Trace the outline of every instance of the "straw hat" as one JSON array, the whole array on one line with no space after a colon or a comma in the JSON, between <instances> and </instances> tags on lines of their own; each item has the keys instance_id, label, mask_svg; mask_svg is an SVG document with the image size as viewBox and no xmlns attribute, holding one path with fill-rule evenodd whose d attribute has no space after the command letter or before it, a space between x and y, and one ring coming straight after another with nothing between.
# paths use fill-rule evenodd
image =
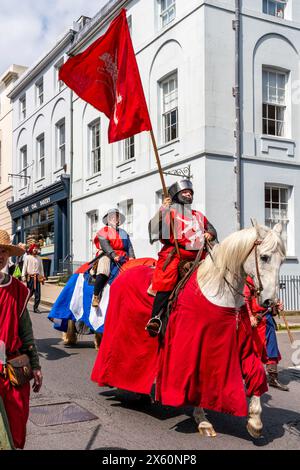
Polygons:
<instances>
[{"instance_id":1,"label":"straw hat","mask_svg":"<svg viewBox=\"0 0 300 470\"><path fill-rule=\"evenodd\" d=\"M24 254L26 252L21 247L14 245L11 243L11 239L8 233L4 230L0 230L0 248L4 248L9 254L9 256L20 256Z\"/></svg>"}]
</instances>

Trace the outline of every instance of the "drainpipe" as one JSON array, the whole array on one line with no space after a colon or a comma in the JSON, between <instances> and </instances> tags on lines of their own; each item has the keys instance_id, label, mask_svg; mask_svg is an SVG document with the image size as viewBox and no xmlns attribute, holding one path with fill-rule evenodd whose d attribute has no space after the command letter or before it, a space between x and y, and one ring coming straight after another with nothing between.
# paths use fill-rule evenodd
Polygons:
<instances>
[{"instance_id":1,"label":"drainpipe","mask_svg":"<svg viewBox=\"0 0 300 470\"><path fill-rule=\"evenodd\" d=\"M237 223L237 230L240 230L242 225L241 222L241 164L242 146L241 123L240 91L241 89L240 57L241 51L241 31L240 27L241 17L241 0L235 0L235 19L233 22L233 28L235 31L235 86L233 92L235 99L235 133L236 147L235 156L236 160L235 164L236 182L236 200L235 204Z\"/></svg>"},{"instance_id":2,"label":"drainpipe","mask_svg":"<svg viewBox=\"0 0 300 470\"><path fill-rule=\"evenodd\" d=\"M69 202L69 246L70 260L72 263L73 259L73 240L72 221L73 217L72 216L72 193L73 171L73 154L74 156L73 147L73 113L74 115L73 108L73 92L74 91L70 90L70 179Z\"/></svg>"}]
</instances>

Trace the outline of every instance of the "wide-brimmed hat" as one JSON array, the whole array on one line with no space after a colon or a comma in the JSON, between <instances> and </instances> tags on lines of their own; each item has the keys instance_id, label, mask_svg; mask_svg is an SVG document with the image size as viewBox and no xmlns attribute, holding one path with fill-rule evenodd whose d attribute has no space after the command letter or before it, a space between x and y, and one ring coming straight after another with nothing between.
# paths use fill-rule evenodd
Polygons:
<instances>
[{"instance_id":1,"label":"wide-brimmed hat","mask_svg":"<svg viewBox=\"0 0 300 470\"><path fill-rule=\"evenodd\" d=\"M0 229L0 248L4 248L9 254L9 256L20 256L24 254L26 251L19 246L11 244L11 240L10 236L7 231L3 230Z\"/></svg>"},{"instance_id":2,"label":"wide-brimmed hat","mask_svg":"<svg viewBox=\"0 0 300 470\"><path fill-rule=\"evenodd\" d=\"M119 215L119 225L121 225L125 222L125 218L124 214L121 213L118 208L115 208L111 209L103 216L102 221L104 225L108 225L108 217L110 214L114 214L114 213Z\"/></svg>"}]
</instances>

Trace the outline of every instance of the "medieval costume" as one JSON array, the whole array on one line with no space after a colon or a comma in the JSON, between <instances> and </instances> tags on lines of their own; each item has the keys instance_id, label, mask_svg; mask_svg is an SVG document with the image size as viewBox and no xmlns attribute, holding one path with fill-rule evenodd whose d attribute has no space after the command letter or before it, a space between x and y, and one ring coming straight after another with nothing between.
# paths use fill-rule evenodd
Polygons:
<instances>
[{"instance_id":1,"label":"medieval costume","mask_svg":"<svg viewBox=\"0 0 300 470\"><path fill-rule=\"evenodd\" d=\"M179 275L178 270L181 261L194 261L200 251L201 253L200 260L205 258L206 254L206 249L205 244L206 234L210 234L209 238L212 242L217 239L217 233L214 227L200 211L193 210L191 207L193 200L193 190L192 183L188 180L183 180L172 185L169 189L169 193L172 203L170 207L161 206L158 214L149 222L150 242L152 243L158 239L164 245L158 254L158 262L153 275L151 289L148 293L156 292L151 319L147 326L149 333L155 335L159 328L160 322L155 320L160 312L165 309L170 295L177 283ZM177 241L179 252L178 254L175 244L175 237ZM190 196L188 197L184 194L188 189Z\"/></svg>"},{"instance_id":2,"label":"medieval costume","mask_svg":"<svg viewBox=\"0 0 300 470\"><path fill-rule=\"evenodd\" d=\"M240 310L213 305L202 293L197 282L197 272L193 273L180 293L172 309L164 341L162 345L157 338L151 338L143 328L152 308L153 297L146 294L154 270L146 266L133 268L119 276L113 284L102 344L94 365L91 378L101 386L109 386L144 394L150 394L154 382L156 381L156 397L163 405L178 406L195 406L239 416L247 416L247 403L246 396L260 396L267 391L266 375L260 360L253 352L250 321L244 305Z\"/></svg>"},{"instance_id":3,"label":"medieval costume","mask_svg":"<svg viewBox=\"0 0 300 470\"><path fill-rule=\"evenodd\" d=\"M29 356L31 366L35 374L34 391L38 391L41 385L42 377L40 370L39 359L35 344L30 317L26 307L30 292L23 284L13 277L7 274L1 274L0 281L0 341L5 344L5 357L0 357L0 396L3 401L14 445L17 448L23 448L25 443L26 429L26 425L29 414L29 403L30 387L29 383L16 387L12 385L6 373L6 359L11 359L25 353ZM5 249L6 255L19 256L25 253L21 248L10 244L10 238L6 231L0 230L0 264L2 263L3 253ZM40 381L38 387L36 380Z\"/></svg>"},{"instance_id":4,"label":"medieval costume","mask_svg":"<svg viewBox=\"0 0 300 470\"><path fill-rule=\"evenodd\" d=\"M38 307L40 303L41 297L41 283L43 283L45 278L42 260L38 254L39 246L33 243L28 249L28 253L24 261L22 271L22 279L27 282L27 286L30 291L30 296L34 295L34 313L40 313Z\"/></svg>"},{"instance_id":5,"label":"medieval costume","mask_svg":"<svg viewBox=\"0 0 300 470\"><path fill-rule=\"evenodd\" d=\"M102 220L104 225L97 233L94 240L94 243L98 251L97 252L98 259L96 271L96 278L92 305L95 307L99 307L99 302L104 288L109 279L111 273L112 265L116 265L119 267L129 259L135 258L134 252L130 238L127 232L119 227L125 222L125 216L120 213L118 209L110 209L105 215Z\"/></svg>"},{"instance_id":6,"label":"medieval costume","mask_svg":"<svg viewBox=\"0 0 300 470\"><path fill-rule=\"evenodd\" d=\"M254 284L251 278L248 277L244 292L246 304L249 316L252 321L253 329L253 335L254 345L256 352L266 366L269 385L284 391L289 391L288 387L279 382L278 377L278 363L281 359L276 336L276 330L277 326L273 315L279 312L270 308L267 309L259 305L256 298Z\"/></svg>"}]
</instances>

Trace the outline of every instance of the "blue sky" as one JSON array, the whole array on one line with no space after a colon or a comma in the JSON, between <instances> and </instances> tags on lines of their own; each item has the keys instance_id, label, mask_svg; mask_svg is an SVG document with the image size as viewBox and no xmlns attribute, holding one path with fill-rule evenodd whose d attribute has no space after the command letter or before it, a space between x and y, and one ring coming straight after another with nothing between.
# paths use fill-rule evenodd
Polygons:
<instances>
[{"instance_id":1,"label":"blue sky","mask_svg":"<svg viewBox=\"0 0 300 470\"><path fill-rule=\"evenodd\" d=\"M0 0L0 76L12 63L21 65L30 66L54 45L58 37L62 36L73 24L81 15L93 17L108 0Z\"/></svg>"}]
</instances>

